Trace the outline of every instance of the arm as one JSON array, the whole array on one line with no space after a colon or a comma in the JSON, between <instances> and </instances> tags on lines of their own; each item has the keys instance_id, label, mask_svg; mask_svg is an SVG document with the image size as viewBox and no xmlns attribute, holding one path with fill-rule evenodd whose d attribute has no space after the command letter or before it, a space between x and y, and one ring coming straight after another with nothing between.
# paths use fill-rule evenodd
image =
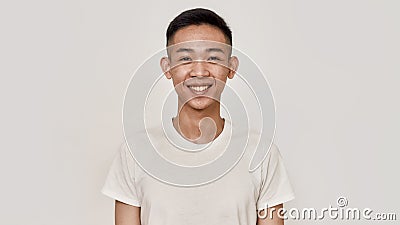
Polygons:
<instances>
[{"instance_id":1,"label":"arm","mask_svg":"<svg viewBox=\"0 0 400 225\"><path fill-rule=\"evenodd\" d=\"M116 200L115 203L115 225L141 225L140 220L140 207L137 207L126 204Z\"/></svg>"},{"instance_id":2,"label":"arm","mask_svg":"<svg viewBox=\"0 0 400 225\"><path fill-rule=\"evenodd\" d=\"M283 204L281 204L268 208L267 209L267 214L265 217L265 210L263 210L258 213L257 224L258 225L284 225L284 221L283 219L279 217L278 213L280 208L283 208ZM272 211L272 215L270 214ZM282 214L281 215L282 217Z\"/></svg>"}]
</instances>

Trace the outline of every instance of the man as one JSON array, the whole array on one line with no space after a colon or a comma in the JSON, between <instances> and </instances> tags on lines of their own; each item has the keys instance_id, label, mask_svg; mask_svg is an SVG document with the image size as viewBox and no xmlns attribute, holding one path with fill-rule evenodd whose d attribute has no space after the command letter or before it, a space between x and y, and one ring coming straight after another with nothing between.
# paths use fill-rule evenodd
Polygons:
<instances>
[{"instance_id":1,"label":"man","mask_svg":"<svg viewBox=\"0 0 400 225\"><path fill-rule=\"evenodd\" d=\"M276 146L272 146L261 166L256 171L249 173L247 165L251 158L249 154L245 154L236 166L221 178L205 185L193 187L183 187L171 185L161 182L147 174L134 160L126 144L123 144L113 163L102 192L115 200L115 225L158 225L162 224L171 225L209 225L214 224L245 225L283 225L283 219L278 216L278 211L283 207L283 203L294 198L293 193L279 152ZM232 39L231 31L223 19L212 11L205 9L197 8L181 13L171 22L167 30L167 38L168 56L161 59L160 65L167 79L171 79L178 96L178 113L172 120L167 123L176 135L191 143L202 144L213 143L211 151L198 153L194 159L189 157L190 153L177 153L180 160L184 163L192 160L194 164L201 164L202 160L218 157L220 151L226 143L228 135L227 130L232 128L231 121L220 117L220 104L219 100L227 79L232 79L239 64L239 59L231 55ZM158 148L162 150L166 144L159 144Z\"/></svg>"}]
</instances>

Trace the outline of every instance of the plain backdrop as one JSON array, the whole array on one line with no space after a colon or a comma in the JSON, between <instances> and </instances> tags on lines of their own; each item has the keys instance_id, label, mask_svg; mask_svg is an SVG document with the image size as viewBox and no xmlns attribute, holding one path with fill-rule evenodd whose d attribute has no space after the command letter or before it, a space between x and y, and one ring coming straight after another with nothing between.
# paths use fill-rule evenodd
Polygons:
<instances>
[{"instance_id":1,"label":"plain backdrop","mask_svg":"<svg viewBox=\"0 0 400 225\"><path fill-rule=\"evenodd\" d=\"M1 76L0 87L1 110L0 123L1 140L0 175L1 182L0 225L108 225L113 224L113 200L99 193L112 159L123 139L122 124L122 106L125 89L134 71L147 58L164 47L166 27L173 17L185 9L202 6L214 10L227 20L234 33L234 45L249 55L266 74L275 98L277 123L276 143L280 148L297 198L286 204L286 208L322 207L336 206L336 199L340 196L348 197L349 207L370 208L377 212L394 212L400 217L399 201L400 111L399 101L400 63L400 2L395 0L347 0L325 1L318 0L240 1L161 1L46 0L29 1L0 2L0 72ZM335 221L327 219L322 221L287 221L286 224L373 224L373 221ZM379 224L396 224L396 222L379 222Z\"/></svg>"}]
</instances>

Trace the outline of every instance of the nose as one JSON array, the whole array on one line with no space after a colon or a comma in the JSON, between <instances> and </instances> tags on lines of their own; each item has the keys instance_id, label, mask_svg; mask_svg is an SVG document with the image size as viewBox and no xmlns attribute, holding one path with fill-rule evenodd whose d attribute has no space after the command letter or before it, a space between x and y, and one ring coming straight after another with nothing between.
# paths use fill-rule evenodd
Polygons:
<instances>
[{"instance_id":1,"label":"nose","mask_svg":"<svg viewBox=\"0 0 400 225\"><path fill-rule=\"evenodd\" d=\"M201 61L197 61L192 63L192 67L190 72L190 76L192 77L203 76L209 76L210 74L207 67L207 62Z\"/></svg>"}]
</instances>

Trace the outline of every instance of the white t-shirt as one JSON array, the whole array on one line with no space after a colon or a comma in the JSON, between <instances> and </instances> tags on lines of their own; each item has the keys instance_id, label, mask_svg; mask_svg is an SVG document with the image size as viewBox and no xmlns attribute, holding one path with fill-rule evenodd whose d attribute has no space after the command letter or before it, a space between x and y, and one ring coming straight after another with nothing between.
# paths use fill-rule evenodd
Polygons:
<instances>
[{"instance_id":1,"label":"white t-shirt","mask_svg":"<svg viewBox=\"0 0 400 225\"><path fill-rule=\"evenodd\" d=\"M205 185L194 187L182 187L170 185L160 181L147 174L135 161L127 145L123 143L113 161L105 183L102 189L102 193L114 199L133 206L141 207L141 225L215 225L225 224L234 225L255 225L257 220L257 210L277 205L294 199L294 194L278 148L273 143L261 166L251 174L248 170L252 154L245 153L235 167L224 176L213 182ZM168 143L161 141L155 144L162 154L178 161L187 159L193 164L201 163L221 154L220 150L226 144L232 124L229 120L225 120L225 125L223 131L212 143L210 150L201 152L195 157L190 158L194 153L177 151L170 154L166 151ZM166 130L176 138L185 139L168 123ZM248 146L254 145L256 139L250 135ZM156 135L163 135L154 133L156 140L164 140Z\"/></svg>"}]
</instances>

